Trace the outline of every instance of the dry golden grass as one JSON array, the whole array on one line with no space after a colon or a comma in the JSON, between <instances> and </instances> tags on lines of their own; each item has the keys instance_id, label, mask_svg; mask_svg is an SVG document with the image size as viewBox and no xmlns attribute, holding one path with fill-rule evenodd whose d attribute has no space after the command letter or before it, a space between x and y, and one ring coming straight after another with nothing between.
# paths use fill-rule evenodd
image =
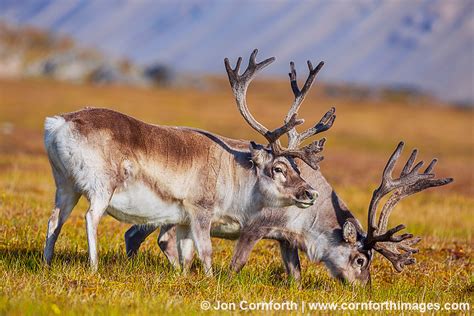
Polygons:
<instances>
[{"instance_id":1,"label":"dry golden grass","mask_svg":"<svg viewBox=\"0 0 474 316\"><path fill-rule=\"evenodd\" d=\"M57 256L50 271L40 263L46 225L53 202L54 186L42 142L43 119L47 116L79 109L87 105L111 108L156 124L185 125L206 129L229 137L263 140L250 129L238 114L227 83L220 79L212 79L208 90L170 89L145 89L116 86L87 86L36 80L16 81L0 80L0 274L4 281L0 283L0 313L19 314L85 313L89 314L158 313L172 309L174 313L199 312L201 300L241 301L281 300L334 302L393 301L426 302L472 302L473 280L471 261L474 199L472 162L474 157L473 111L454 109L427 100L408 105L386 101L362 101L324 96L317 87L302 107L300 116L306 118L305 127L317 120L333 104L337 109L337 119L333 128L324 135L328 138L322 170L326 177L361 221L365 223L367 204L387 158L399 140L404 140L408 147L419 147L422 159L439 158L438 177L451 176L456 179L452 185L419 194L401 203L394 213L393 221L407 224L409 231L424 236L417 265L400 274L395 274L384 260L376 258L373 269L373 290L342 286L327 276L324 267L303 260L304 277L302 289L287 282L273 242L262 242L257 245L248 265L240 275L231 276L227 267L232 253L232 242L214 239L216 278L206 279L197 266L190 276L184 277L172 271L152 238L146 241L141 255L132 263L124 257L123 233L129 227L106 217L99 226L100 266L98 275L88 271L84 219L85 202L81 201L64 227L57 244ZM279 125L291 102L291 92L286 82L257 82L249 90L249 103L255 116L266 125L273 127Z\"/></svg>"}]
</instances>

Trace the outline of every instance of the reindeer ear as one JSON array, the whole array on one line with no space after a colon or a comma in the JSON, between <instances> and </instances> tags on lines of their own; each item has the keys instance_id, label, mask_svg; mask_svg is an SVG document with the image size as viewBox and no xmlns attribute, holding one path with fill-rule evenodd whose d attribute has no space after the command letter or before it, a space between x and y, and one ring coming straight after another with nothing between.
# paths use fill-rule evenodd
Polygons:
<instances>
[{"instance_id":1,"label":"reindeer ear","mask_svg":"<svg viewBox=\"0 0 474 316\"><path fill-rule=\"evenodd\" d=\"M357 240L357 230L354 224L350 221L346 221L343 226L343 238L346 242L351 244L355 244Z\"/></svg>"},{"instance_id":2,"label":"reindeer ear","mask_svg":"<svg viewBox=\"0 0 474 316\"><path fill-rule=\"evenodd\" d=\"M270 160L270 155L265 148L261 145L255 143L255 142L251 141L250 144L249 148L251 153L251 158L255 165L259 166L263 166L266 162Z\"/></svg>"}]
</instances>

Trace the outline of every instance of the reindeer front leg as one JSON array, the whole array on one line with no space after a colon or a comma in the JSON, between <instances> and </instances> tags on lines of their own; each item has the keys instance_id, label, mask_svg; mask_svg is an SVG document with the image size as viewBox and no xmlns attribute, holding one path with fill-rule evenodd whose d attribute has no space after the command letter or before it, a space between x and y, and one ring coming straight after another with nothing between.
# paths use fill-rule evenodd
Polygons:
<instances>
[{"instance_id":1,"label":"reindeer front leg","mask_svg":"<svg viewBox=\"0 0 474 316\"><path fill-rule=\"evenodd\" d=\"M281 254L284 265L287 272L289 276L299 283L301 280L301 266L297 248L292 246L289 241L282 240L279 241Z\"/></svg>"},{"instance_id":2,"label":"reindeer front leg","mask_svg":"<svg viewBox=\"0 0 474 316\"><path fill-rule=\"evenodd\" d=\"M213 277L212 262L212 245L211 241L210 232L211 222L209 217L205 216L199 216L196 218L191 219L191 232L198 255L200 259L204 266L205 272L208 277Z\"/></svg>"},{"instance_id":3,"label":"reindeer front leg","mask_svg":"<svg viewBox=\"0 0 474 316\"><path fill-rule=\"evenodd\" d=\"M157 229L157 226L149 225L133 225L124 235L126 247L126 253L129 258L137 254L140 247L144 240L152 233Z\"/></svg>"},{"instance_id":4,"label":"reindeer front leg","mask_svg":"<svg viewBox=\"0 0 474 316\"><path fill-rule=\"evenodd\" d=\"M158 245L174 268L179 269L180 267L180 255L178 252L178 245L176 233L177 225L165 225L160 228L160 232L157 241ZM132 257L136 255L141 245L148 236L155 231L159 227L151 225L133 225L125 234L126 252L128 257ZM183 258L183 267L190 267L193 257L193 249L191 244L191 249L190 256L188 250L187 255L181 254ZM192 243L192 240L189 241Z\"/></svg>"},{"instance_id":5,"label":"reindeer front leg","mask_svg":"<svg viewBox=\"0 0 474 316\"><path fill-rule=\"evenodd\" d=\"M176 246L177 256L177 260L174 264L172 261L173 266L177 267L177 268L181 267L182 272L186 275L190 270L194 253L194 249L193 240L191 232L191 227L182 225L177 225L175 231Z\"/></svg>"},{"instance_id":6,"label":"reindeer front leg","mask_svg":"<svg viewBox=\"0 0 474 316\"><path fill-rule=\"evenodd\" d=\"M177 225L165 225L161 227L157 242L160 248L174 268L179 269L180 265L180 256L178 251L177 236L176 237ZM181 255L183 259L183 266L190 266L193 258L193 252L191 252L190 256L185 256Z\"/></svg>"},{"instance_id":7,"label":"reindeer front leg","mask_svg":"<svg viewBox=\"0 0 474 316\"><path fill-rule=\"evenodd\" d=\"M201 205L193 203L193 204L184 202L183 205L189 217L190 223L189 222L190 234L199 257L204 267L205 272L208 277L213 276L212 265L212 246L210 233L211 227L212 212L209 207L204 207ZM179 230L177 232L178 235Z\"/></svg>"},{"instance_id":8,"label":"reindeer front leg","mask_svg":"<svg viewBox=\"0 0 474 316\"><path fill-rule=\"evenodd\" d=\"M272 229L267 227L259 227L255 229L250 225L242 230L239 238L235 247L234 252L231 263L231 268L234 272L238 272L244 267L248 260L250 254L256 243L263 238Z\"/></svg>"}]
</instances>

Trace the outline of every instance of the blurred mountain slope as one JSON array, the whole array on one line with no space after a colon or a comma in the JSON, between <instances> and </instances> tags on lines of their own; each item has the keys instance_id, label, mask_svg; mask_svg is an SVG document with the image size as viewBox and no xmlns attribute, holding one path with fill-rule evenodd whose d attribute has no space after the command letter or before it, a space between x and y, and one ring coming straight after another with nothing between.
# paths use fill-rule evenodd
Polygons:
<instances>
[{"instance_id":1,"label":"blurred mountain slope","mask_svg":"<svg viewBox=\"0 0 474 316\"><path fill-rule=\"evenodd\" d=\"M282 75L287 72L290 59L295 61L301 74L306 59L325 60L328 68L321 73L324 80L383 85L410 86L433 92L439 97L460 102L474 102L474 0L416 0L385 1L369 0L345 1L253 1L249 0L233 1L202 0L196 1L142 1L34 0L3 0L0 4L0 18L10 23L29 24L65 33L86 44L97 46L108 54L127 57L142 64L158 61L179 70L212 73L223 73L223 57L247 56L254 47L260 48L262 56L277 55L277 61L266 73Z\"/></svg>"},{"instance_id":2,"label":"blurred mountain slope","mask_svg":"<svg viewBox=\"0 0 474 316\"><path fill-rule=\"evenodd\" d=\"M176 84L174 73L169 67L159 64L152 64L145 67L140 67L123 58L112 58L99 52L95 49L78 45L69 37L50 31L46 31L33 26L25 26L11 25L0 21L0 78L24 78L28 77L47 78L78 83L89 82L99 84L122 84L140 86L162 85Z\"/></svg>"}]
</instances>

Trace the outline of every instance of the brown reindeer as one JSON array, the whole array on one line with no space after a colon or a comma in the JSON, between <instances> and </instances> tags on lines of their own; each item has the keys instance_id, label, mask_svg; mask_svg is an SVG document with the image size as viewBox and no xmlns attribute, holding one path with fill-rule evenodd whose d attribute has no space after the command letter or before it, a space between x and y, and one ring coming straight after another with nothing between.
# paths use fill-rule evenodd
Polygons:
<instances>
[{"instance_id":1,"label":"brown reindeer","mask_svg":"<svg viewBox=\"0 0 474 316\"><path fill-rule=\"evenodd\" d=\"M285 149L280 145L279 137L304 121L296 119L296 112L280 127L271 131L255 120L248 110L246 102L246 94L248 86L257 73L272 62L274 57L257 63L255 50L244 73L239 75L240 58L234 70L226 63L238 107L247 122L268 140L268 148L251 142L242 147L240 142L194 128L150 125L123 114L107 109L88 108L75 112L47 118L45 122L45 144L56 185L55 207L49 220L44 256L47 265L51 262L55 244L61 229L82 194L89 200L89 208L85 216L91 268L96 271L98 266L97 247L97 229L100 218L106 213L121 221L136 224L162 225L177 224L178 243L184 248L192 247L193 241L207 274L212 274L210 230L213 221L242 223L253 214L265 207L284 207L294 205L302 209L313 205L318 193L302 178L293 158L300 158L314 169L322 158L317 154L323 149L324 138L300 149ZM323 130L312 130L307 135L311 136Z\"/></svg>"}]
</instances>

